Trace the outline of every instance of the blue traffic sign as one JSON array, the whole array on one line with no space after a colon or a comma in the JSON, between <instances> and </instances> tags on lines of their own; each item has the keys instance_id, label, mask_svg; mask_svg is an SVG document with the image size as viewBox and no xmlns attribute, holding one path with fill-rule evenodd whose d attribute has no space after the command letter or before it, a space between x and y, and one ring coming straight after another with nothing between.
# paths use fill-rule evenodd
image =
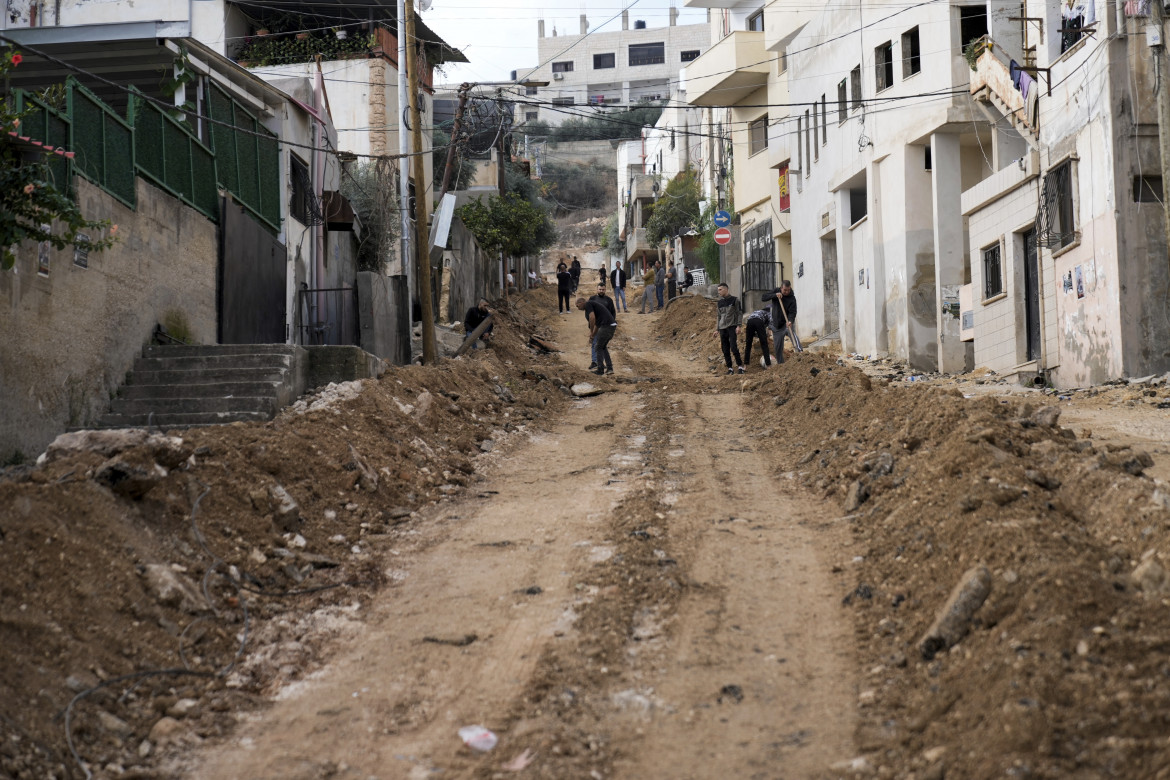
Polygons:
<instances>
[{"instance_id":1,"label":"blue traffic sign","mask_svg":"<svg viewBox=\"0 0 1170 780\"><path fill-rule=\"evenodd\" d=\"M731 216L729 212L725 210L718 210L714 215L713 219L714 223L717 227L725 227L731 224Z\"/></svg>"}]
</instances>

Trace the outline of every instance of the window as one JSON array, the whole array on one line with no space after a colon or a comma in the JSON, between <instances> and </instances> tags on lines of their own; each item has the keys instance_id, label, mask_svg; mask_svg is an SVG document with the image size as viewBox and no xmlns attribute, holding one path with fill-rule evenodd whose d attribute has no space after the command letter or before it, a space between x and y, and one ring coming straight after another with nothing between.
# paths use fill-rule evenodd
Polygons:
<instances>
[{"instance_id":1,"label":"window","mask_svg":"<svg viewBox=\"0 0 1170 780\"><path fill-rule=\"evenodd\" d=\"M827 144L827 102L826 95L822 93L821 100L821 120L822 138L821 140L822 144Z\"/></svg>"},{"instance_id":2,"label":"window","mask_svg":"<svg viewBox=\"0 0 1170 780\"><path fill-rule=\"evenodd\" d=\"M777 57L777 75L782 75L787 71L788 67L786 51L781 51Z\"/></svg>"},{"instance_id":3,"label":"window","mask_svg":"<svg viewBox=\"0 0 1170 780\"><path fill-rule=\"evenodd\" d=\"M534 96L538 94L538 87L532 86L526 86L525 89L525 94L528 96Z\"/></svg>"},{"instance_id":4,"label":"window","mask_svg":"<svg viewBox=\"0 0 1170 780\"><path fill-rule=\"evenodd\" d=\"M672 128L670 132L670 149L673 151L676 147L676 134L674 129Z\"/></svg>"},{"instance_id":5,"label":"window","mask_svg":"<svg viewBox=\"0 0 1170 780\"><path fill-rule=\"evenodd\" d=\"M924 145L924 170L928 171L932 171L932 147L929 145Z\"/></svg>"},{"instance_id":6,"label":"window","mask_svg":"<svg viewBox=\"0 0 1170 780\"><path fill-rule=\"evenodd\" d=\"M1040 207L1040 216L1041 230L1039 242L1048 248L1062 248L1071 244L1076 239L1072 179L1072 160L1067 160L1049 171L1043 182Z\"/></svg>"},{"instance_id":7,"label":"window","mask_svg":"<svg viewBox=\"0 0 1170 780\"><path fill-rule=\"evenodd\" d=\"M819 159L819 150L820 146L818 142L818 118L817 109L814 103L811 113L810 136L812 151L811 159L815 161Z\"/></svg>"},{"instance_id":8,"label":"window","mask_svg":"<svg viewBox=\"0 0 1170 780\"><path fill-rule=\"evenodd\" d=\"M803 144L803 121L801 117L797 115L796 122L796 146L798 158L797 161L797 172L803 171L804 167Z\"/></svg>"},{"instance_id":9,"label":"window","mask_svg":"<svg viewBox=\"0 0 1170 780\"><path fill-rule=\"evenodd\" d=\"M859 64L851 71L850 78L850 84L852 95L852 103L851 107L854 109L861 107L862 103L861 78L861 68Z\"/></svg>"},{"instance_id":10,"label":"window","mask_svg":"<svg viewBox=\"0 0 1170 780\"><path fill-rule=\"evenodd\" d=\"M959 7L961 52L972 42L988 35L988 29L986 8L984 5Z\"/></svg>"},{"instance_id":11,"label":"window","mask_svg":"<svg viewBox=\"0 0 1170 780\"><path fill-rule=\"evenodd\" d=\"M686 50L681 52L680 58L682 62L690 62L696 59L700 56L700 50Z\"/></svg>"},{"instance_id":12,"label":"window","mask_svg":"<svg viewBox=\"0 0 1170 780\"><path fill-rule=\"evenodd\" d=\"M1163 178L1159 176L1135 176L1133 180L1133 198L1135 203L1161 203L1163 196Z\"/></svg>"},{"instance_id":13,"label":"window","mask_svg":"<svg viewBox=\"0 0 1170 780\"><path fill-rule=\"evenodd\" d=\"M880 92L892 86L894 77L893 72L893 63L892 42L888 41L875 48L875 77L876 91Z\"/></svg>"},{"instance_id":14,"label":"window","mask_svg":"<svg viewBox=\"0 0 1170 780\"><path fill-rule=\"evenodd\" d=\"M805 150L805 159L809 161L808 167L804 171L806 177L809 175L813 159L812 142L815 139L816 133L815 123L810 120L810 112L806 109L804 117L804 124L806 129L805 140L806 147ZM815 111L813 115L815 118Z\"/></svg>"},{"instance_id":15,"label":"window","mask_svg":"<svg viewBox=\"0 0 1170 780\"><path fill-rule=\"evenodd\" d=\"M901 35L901 46L903 79L907 78L921 71L921 58L919 28L915 27Z\"/></svg>"},{"instance_id":16,"label":"window","mask_svg":"<svg viewBox=\"0 0 1170 780\"><path fill-rule=\"evenodd\" d=\"M311 185L307 165L295 156L290 154L291 195L289 208L291 217L304 225L310 224L310 209Z\"/></svg>"},{"instance_id":17,"label":"window","mask_svg":"<svg viewBox=\"0 0 1170 780\"><path fill-rule=\"evenodd\" d=\"M764 32L764 12L762 8L748 18L746 28L749 31L755 31Z\"/></svg>"},{"instance_id":18,"label":"window","mask_svg":"<svg viewBox=\"0 0 1170 780\"><path fill-rule=\"evenodd\" d=\"M611 69L616 67L616 53L593 54L593 69Z\"/></svg>"},{"instance_id":19,"label":"window","mask_svg":"<svg viewBox=\"0 0 1170 780\"><path fill-rule=\"evenodd\" d=\"M640 66L656 64L661 64L665 62L665 44L660 42L659 43L639 44L633 44L629 45L628 57L630 66Z\"/></svg>"},{"instance_id":20,"label":"window","mask_svg":"<svg viewBox=\"0 0 1170 780\"><path fill-rule=\"evenodd\" d=\"M982 264L984 284L983 295L984 300L988 300L1003 293L1003 278L1001 258L1001 245L997 243L982 250Z\"/></svg>"},{"instance_id":21,"label":"window","mask_svg":"<svg viewBox=\"0 0 1170 780\"><path fill-rule=\"evenodd\" d=\"M837 89L837 100L838 120L839 124L843 124L847 120L848 96L847 81L844 79L839 82Z\"/></svg>"},{"instance_id":22,"label":"window","mask_svg":"<svg viewBox=\"0 0 1170 780\"><path fill-rule=\"evenodd\" d=\"M533 122L537 121L538 117L538 112L534 111L525 111L525 122Z\"/></svg>"},{"instance_id":23,"label":"window","mask_svg":"<svg viewBox=\"0 0 1170 780\"><path fill-rule=\"evenodd\" d=\"M855 224L867 216L868 203L867 200L867 188L864 184L863 186L849 189L850 220L850 224Z\"/></svg>"},{"instance_id":24,"label":"window","mask_svg":"<svg viewBox=\"0 0 1170 780\"><path fill-rule=\"evenodd\" d=\"M560 62L553 62L552 67L552 73L565 73L574 71L574 61L562 61Z\"/></svg>"},{"instance_id":25,"label":"window","mask_svg":"<svg viewBox=\"0 0 1170 780\"><path fill-rule=\"evenodd\" d=\"M570 96L571 97L554 97L551 101L552 105L557 106L574 106L574 98Z\"/></svg>"},{"instance_id":26,"label":"window","mask_svg":"<svg viewBox=\"0 0 1170 780\"><path fill-rule=\"evenodd\" d=\"M749 157L767 148L768 144L767 130L768 128L768 119L766 115L749 123L748 127L749 133Z\"/></svg>"}]
</instances>

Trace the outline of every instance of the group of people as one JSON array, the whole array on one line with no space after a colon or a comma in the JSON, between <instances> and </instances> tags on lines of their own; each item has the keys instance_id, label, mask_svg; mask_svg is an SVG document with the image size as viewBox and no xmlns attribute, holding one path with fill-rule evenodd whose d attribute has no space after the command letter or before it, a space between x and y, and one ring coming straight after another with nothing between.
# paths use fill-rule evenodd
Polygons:
<instances>
[{"instance_id":1,"label":"group of people","mask_svg":"<svg viewBox=\"0 0 1170 780\"><path fill-rule=\"evenodd\" d=\"M746 319L746 341L745 345L746 361L741 355L738 344L739 327L744 321L740 300L730 294L729 286L721 282L717 288L718 295L716 333L719 338L728 374L745 373L745 362L750 364L753 342L759 341L765 368L771 367L772 362L768 346L768 331L772 331L774 354L777 363L784 363L784 338L789 338L796 352L802 352L803 348L796 334L794 325L797 314L797 304L790 280L784 280L780 286L762 296L761 303L768 306L753 311Z\"/></svg>"}]
</instances>

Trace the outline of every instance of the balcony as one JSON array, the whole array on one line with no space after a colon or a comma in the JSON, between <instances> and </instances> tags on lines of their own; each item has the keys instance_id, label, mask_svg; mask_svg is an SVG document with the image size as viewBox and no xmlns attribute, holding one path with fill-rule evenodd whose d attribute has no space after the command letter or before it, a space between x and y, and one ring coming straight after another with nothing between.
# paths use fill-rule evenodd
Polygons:
<instances>
[{"instance_id":1,"label":"balcony","mask_svg":"<svg viewBox=\"0 0 1170 780\"><path fill-rule=\"evenodd\" d=\"M686 67L687 101L694 106L730 105L742 100L759 88L766 86L774 55L765 50L764 32L754 31L736 31L726 36Z\"/></svg>"},{"instance_id":2,"label":"balcony","mask_svg":"<svg viewBox=\"0 0 1170 780\"><path fill-rule=\"evenodd\" d=\"M651 254L656 252L656 247L650 243L647 237L647 230L644 228L635 228L626 242L626 261L632 260L643 252ZM656 254L653 259L657 259Z\"/></svg>"},{"instance_id":3,"label":"balcony","mask_svg":"<svg viewBox=\"0 0 1170 780\"><path fill-rule=\"evenodd\" d=\"M656 176L637 174L633 179L630 186L630 197L631 201L642 200L653 200L655 197L654 186L657 180Z\"/></svg>"}]
</instances>

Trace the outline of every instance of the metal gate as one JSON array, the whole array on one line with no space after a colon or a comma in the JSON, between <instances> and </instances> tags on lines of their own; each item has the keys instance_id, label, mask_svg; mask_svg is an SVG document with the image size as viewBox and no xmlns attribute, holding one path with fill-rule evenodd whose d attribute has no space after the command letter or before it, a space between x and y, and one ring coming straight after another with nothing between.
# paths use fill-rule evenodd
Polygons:
<instances>
[{"instance_id":1,"label":"metal gate","mask_svg":"<svg viewBox=\"0 0 1170 780\"><path fill-rule=\"evenodd\" d=\"M277 238L254 219L238 204L225 201L222 211L220 256L221 268L218 299L219 343L224 344L286 343L286 295L287 251Z\"/></svg>"},{"instance_id":2,"label":"metal gate","mask_svg":"<svg viewBox=\"0 0 1170 780\"><path fill-rule=\"evenodd\" d=\"M323 346L360 345L356 287L328 288L315 289L304 286L299 292L298 301L299 343L303 345Z\"/></svg>"}]
</instances>

